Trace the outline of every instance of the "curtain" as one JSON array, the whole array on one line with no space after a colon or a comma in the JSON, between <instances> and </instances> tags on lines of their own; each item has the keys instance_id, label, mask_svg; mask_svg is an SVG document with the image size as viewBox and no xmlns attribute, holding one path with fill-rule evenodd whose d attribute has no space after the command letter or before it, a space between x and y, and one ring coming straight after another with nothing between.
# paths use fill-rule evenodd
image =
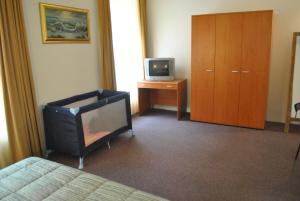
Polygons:
<instances>
[{"instance_id":1,"label":"curtain","mask_svg":"<svg viewBox=\"0 0 300 201\"><path fill-rule=\"evenodd\" d=\"M98 0L99 23L100 47L100 59L101 75L102 87L106 89L116 89L115 67L114 62L113 44L112 39L111 19L110 8L110 1L108 0Z\"/></svg>"},{"instance_id":2,"label":"curtain","mask_svg":"<svg viewBox=\"0 0 300 201\"><path fill-rule=\"evenodd\" d=\"M138 0L138 8L139 20L141 35L141 39L142 51L143 59L147 57L147 19L146 4L146 0Z\"/></svg>"},{"instance_id":3,"label":"curtain","mask_svg":"<svg viewBox=\"0 0 300 201\"><path fill-rule=\"evenodd\" d=\"M42 147L41 143L39 122L37 112L37 106L35 98L35 93L29 57L23 17L22 0L0 0L0 57L1 77L3 92L6 118L7 122L7 141L6 146L2 145L4 143L2 139L0 158L6 160L0 161L0 166L2 167L8 164L22 159L32 155L39 156L42 154Z\"/></svg>"}]
</instances>

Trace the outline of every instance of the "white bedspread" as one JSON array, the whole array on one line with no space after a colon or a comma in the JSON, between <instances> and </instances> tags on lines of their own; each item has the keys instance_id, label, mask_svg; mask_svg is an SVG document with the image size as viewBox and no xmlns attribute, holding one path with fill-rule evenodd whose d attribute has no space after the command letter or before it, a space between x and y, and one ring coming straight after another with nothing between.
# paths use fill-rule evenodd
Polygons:
<instances>
[{"instance_id":1,"label":"white bedspread","mask_svg":"<svg viewBox=\"0 0 300 201\"><path fill-rule=\"evenodd\" d=\"M135 189L85 172L50 161L35 157L31 157L5 168L0 171L0 200L19 201L38 201L43 200L52 201L56 200L69 201L80 201L84 200L89 201L94 201L98 200L105 201L167 201L167 200Z\"/></svg>"}]
</instances>

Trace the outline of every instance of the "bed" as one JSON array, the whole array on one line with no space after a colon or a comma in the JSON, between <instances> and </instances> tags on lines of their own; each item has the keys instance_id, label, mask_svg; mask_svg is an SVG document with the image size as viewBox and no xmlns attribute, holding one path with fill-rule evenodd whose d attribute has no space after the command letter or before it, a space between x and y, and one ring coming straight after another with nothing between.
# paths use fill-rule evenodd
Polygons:
<instances>
[{"instance_id":1,"label":"bed","mask_svg":"<svg viewBox=\"0 0 300 201\"><path fill-rule=\"evenodd\" d=\"M105 201L166 201L168 200L135 189L103 178L98 176L81 171L58 163L35 157L31 157L0 170L0 200L21 201L38 201L42 200L49 201L59 200L70 201L79 201L83 200L88 201L94 201L98 200Z\"/></svg>"}]
</instances>

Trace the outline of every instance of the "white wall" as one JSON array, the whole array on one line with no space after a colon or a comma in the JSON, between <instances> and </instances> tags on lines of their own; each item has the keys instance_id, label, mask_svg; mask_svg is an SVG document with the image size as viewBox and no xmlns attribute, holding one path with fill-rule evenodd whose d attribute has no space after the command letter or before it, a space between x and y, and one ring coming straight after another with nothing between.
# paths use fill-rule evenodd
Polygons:
<instances>
[{"instance_id":1,"label":"white wall","mask_svg":"<svg viewBox=\"0 0 300 201\"><path fill-rule=\"evenodd\" d=\"M280 122L284 122L287 106L287 101L291 53L293 32L300 31L300 0L219 0L149 0L147 4L148 8L148 47L149 57L175 57L176 61L176 76L179 78L188 78L190 87L191 59L191 16L201 14L224 12L249 11L254 10L274 10L273 23L273 31L272 48L269 89L268 103L267 120Z\"/></svg>"},{"instance_id":2,"label":"white wall","mask_svg":"<svg viewBox=\"0 0 300 201\"><path fill-rule=\"evenodd\" d=\"M98 24L97 0L43 0L42 3L47 3L67 6L88 9L90 12L90 30L91 42L86 44L43 44L42 39L40 23L39 6L39 0L24 0L23 3L26 33L27 35L33 74L36 90L37 102L41 112L41 106L46 103L52 101L57 100L82 93L98 89L101 81L99 80L100 74L99 65L98 34L97 24Z\"/></svg>"},{"instance_id":3,"label":"white wall","mask_svg":"<svg viewBox=\"0 0 300 201\"><path fill-rule=\"evenodd\" d=\"M39 1L35 0L23 0L25 22L33 73L35 83L37 99L39 105L55 100L63 98L80 93L97 89L99 86L99 78L98 41L97 16L98 14L96 0L87 0L83 1L79 0L44 0L41 2L81 8L89 9L90 13L90 26L91 42L87 44L43 44L42 39L40 23L39 6Z\"/></svg>"}]
</instances>

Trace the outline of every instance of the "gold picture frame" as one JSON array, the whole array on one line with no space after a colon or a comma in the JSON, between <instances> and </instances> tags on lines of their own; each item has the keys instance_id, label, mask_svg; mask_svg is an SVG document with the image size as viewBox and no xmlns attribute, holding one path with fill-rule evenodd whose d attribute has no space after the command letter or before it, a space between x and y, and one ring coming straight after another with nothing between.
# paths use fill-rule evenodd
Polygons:
<instances>
[{"instance_id":1,"label":"gold picture frame","mask_svg":"<svg viewBox=\"0 0 300 201\"><path fill-rule=\"evenodd\" d=\"M83 9L64 6L55 5L51 4L40 3L40 15L42 35L42 42L45 43L90 43L90 35L89 12L87 9Z\"/></svg>"}]
</instances>

